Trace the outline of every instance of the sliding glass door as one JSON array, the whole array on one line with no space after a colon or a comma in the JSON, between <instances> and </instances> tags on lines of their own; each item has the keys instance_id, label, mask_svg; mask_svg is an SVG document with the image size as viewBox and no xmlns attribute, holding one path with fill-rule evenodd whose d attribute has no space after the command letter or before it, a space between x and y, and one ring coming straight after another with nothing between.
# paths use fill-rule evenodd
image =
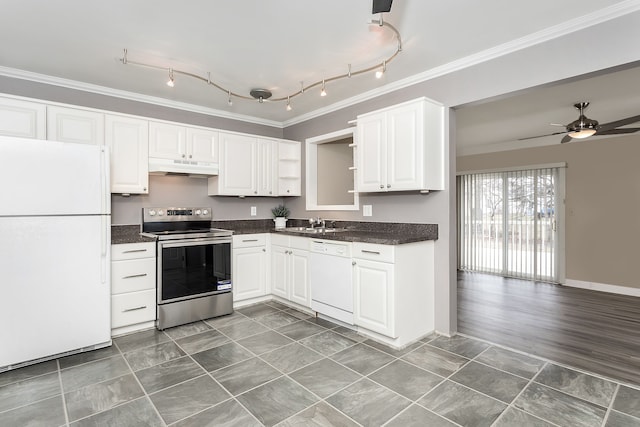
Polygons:
<instances>
[{"instance_id":1,"label":"sliding glass door","mask_svg":"<svg viewBox=\"0 0 640 427\"><path fill-rule=\"evenodd\" d=\"M461 269L529 279L556 282L560 282L558 220L562 201L561 168L541 168L537 169L466 174L458 176L458 208L459 246L458 267Z\"/></svg>"}]
</instances>

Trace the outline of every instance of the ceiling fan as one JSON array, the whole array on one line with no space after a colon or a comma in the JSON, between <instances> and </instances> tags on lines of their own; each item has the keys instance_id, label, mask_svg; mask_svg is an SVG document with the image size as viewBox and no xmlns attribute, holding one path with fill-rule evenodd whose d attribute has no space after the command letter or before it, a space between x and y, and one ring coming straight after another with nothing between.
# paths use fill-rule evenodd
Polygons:
<instances>
[{"instance_id":1,"label":"ceiling fan","mask_svg":"<svg viewBox=\"0 0 640 427\"><path fill-rule=\"evenodd\" d=\"M573 105L579 112L579 118L570 123L565 125L559 124L553 124L551 125L565 127L566 131L556 132L549 134L523 138L517 140L526 140L554 135L567 134L562 138L561 143L569 142L573 139L583 139L595 135L602 135L625 134L637 132L640 128L622 128L620 127L640 121L640 115L634 116L600 125L596 120L587 118L584 114L584 110L589 106L589 102L580 102Z\"/></svg>"}]
</instances>

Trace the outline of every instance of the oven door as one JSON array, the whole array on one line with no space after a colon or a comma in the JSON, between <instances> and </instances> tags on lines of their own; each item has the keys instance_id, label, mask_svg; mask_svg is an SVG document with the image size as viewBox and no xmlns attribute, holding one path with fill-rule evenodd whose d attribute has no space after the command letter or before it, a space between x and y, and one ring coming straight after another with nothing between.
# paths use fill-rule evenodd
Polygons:
<instances>
[{"instance_id":1,"label":"oven door","mask_svg":"<svg viewBox=\"0 0 640 427\"><path fill-rule=\"evenodd\" d=\"M158 304L164 304L199 297L223 293L231 292L231 238L210 238L158 241L158 282Z\"/></svg>"}]
</instances>

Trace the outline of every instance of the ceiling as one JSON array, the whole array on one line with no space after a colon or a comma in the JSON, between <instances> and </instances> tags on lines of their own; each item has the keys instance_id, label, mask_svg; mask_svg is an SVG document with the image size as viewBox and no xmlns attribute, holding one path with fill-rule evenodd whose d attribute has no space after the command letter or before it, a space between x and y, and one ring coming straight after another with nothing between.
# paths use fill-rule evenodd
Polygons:
<instances>
[{"instance_id":1,"label":"ceiling","mask_svg":"<svg viewBox=\"0 0 640 427\"><path fill-rule=\"evenodd\" d=\"M5 41L0 47L0 74L21 77L141 99L204 109L280 125L290 123L298 118L348 101L361 94L385 88L425 72L563 24L578 17L609 9L631 0L543 0L524 2L504 0L452 0L446 1L396 0L384 20L394 25L402 36L403 50L388 66L383 78L375 79L372 73L328 83L326 97L319 97L319 87L292 99L293 111L285 111L285 103L235 100L232 106L227 105L227 95L201 81L177 74L174 88L166 87L167 71L122 64L120 60L126 47L128 60L189 72L205 77L234 92L247 95L252 88L267 88L278 98L299 91L301 80L306 85L347 71L348 63L355 71L376 64L395 52L396 42L392 32L367 22L378 17L371 14L372 0L268 0L211 1L127 0L94 1L78 0L39 1L35 0L3 0L3 19L0 27ZM574 86L562 93L557 86L459 110L459 142L468 145L494 143L557 130L546 125L550 122L568 123L577 117L571 104L582 99L593 101L587 115L603 122L618 118L615 100L604 101L614 90L595 91L599 85ZM625 75L625 82L615 91L623 97L638 78L637 70ZM640 107L636 96L632 104L637 111L626 116L640 114Z\"/></svg>"}]
</instances>

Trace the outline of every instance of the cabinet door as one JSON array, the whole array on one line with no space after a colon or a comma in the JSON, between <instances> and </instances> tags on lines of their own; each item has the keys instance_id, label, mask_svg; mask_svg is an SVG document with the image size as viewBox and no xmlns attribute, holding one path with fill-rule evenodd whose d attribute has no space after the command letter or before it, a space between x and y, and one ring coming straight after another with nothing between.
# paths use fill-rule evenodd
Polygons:
<instances>
[{"instance_id":1,"label":"cabinet door","mask_svg":"<svg viewBox=\"0 0 640 427\"><path fill-rule=\"evenodd\" d=\"M18 100L4 98L0 98L0 135L18 137L40 139L46 139L46 124L45 120L46 114L46 106L42 104Z\"/></svg>"},{"instance_id":2,"label":"cabinet door","mask_svg":"<svg viewBox=\"0 0 640 427\"><path fill-rule=\"evenodd\" d=\"M179 126L151 121L149 124L149 157L166 159L181 160L186 158L186 151L185 147L186 141L186 128Z\"/></svg>"},{"instance_id":3,"label":"cabinet door","mask_svg":"<svg viewBox=\"0 0 640 427\"><path fill-rule=\"evenodd\" d=\"M424 188L422 180L423 174L424 156L423 152L424 146L423 123L423 103L421 102L389 110L387 114L387 181L386 186L388 191L411 190L417 190Z\"/></svg>"},{"instance_id":4,"label":"cabinet door","mask_svg":"<svg viewBox=\"0 0 640 427\"><path fill-rule=\"evenodd\" d=\"M111 193L148 194L148 122L144 120L110 115L105 116L105 133L106 143L111 149Z\"/></svg>"},{"instance_id":5,"label":"cabinet door","mask_svg":"<svg viewBox=\"0 0 640 427\"><path fill-rule=\"evenodd\" d=\"M278 179L276 188L274 188L274 193L278 196L301 196L301 143L294 141L277 141L277 169L276 174Z\"/></svg>"},{"instance_id":6,"label":"cabinet door","mask_svg":"<svg viewBox=\"0 0 640 427\"><path fill-rule=\"evenodd\" d=\"M188 159L199 162L218 163L218 132L210 131L204 129L188 128L186 129L187 147L187 153Z\"/></svg>"},{"instance_id":7,"label":"cabinet door","mask_svg":"<svg viewBox=\"0 0 640 427\"><path fill-rule=\"evenodd\" d=\"M267 270L266 266L267 258L265 247L250 247L233 249L233 286L234 300L239 301L266 295L266 278Z\"/></svg>"},{"instance_id":8,"label":"cabinet door","mask_svg":"<svg viewBox=\"0 0 640 427\"><path fill-rule=\"evenodd\" d=\"M95 145L104 145L104 114L95 112L76 109L52 106L47 106L47 139L64 142L81 143Z\"/></svg>"},{"instance_id":9,"label":"cabinet door","mask_svg":"<svg viewBox=\"0 0 640 427\"><path fill-rule=\"evenodd\" d=\"M292 249L289 256L290 260L290 296L289 298L291 301L306 307L310 307L309 276L308 268L309 260L309 255L308 251Z\"/></svg>"},{"instance_id":10,"label":"cabinet door","mask_svg":"<svg viewBox=\"0 0 640 427\"><path fill-rule=\"evenodd\" d=\"M274 142L272 141L258 139L256 143L257 157L257 192L254 194L261 196L273 196L274 182L276 177L274 168L275 158Z\"/></svg>"},{"instance_id":11,"label":"cabinet door","mask_svg":"<svg viewBox=\"0 0 640 427\"><path fill-rule=\"evenodd\" d=\"M242 195L249 196L257 194L256 179L257 156L256 151L256 139L252 137L241 135L220 133L220 161L218 181L218 190L217 194L226 195Z\"/></svg>"},{"instance_id":12,"label":"cabinet door","mask_svg":"<svg viewBox=\"0 0 640 427\"><path fill-rule=\"evenodd\" d=\"M289 300L289 288L288 284L289 280L289 250L287 247L272 245L271 248L271 292L276 295Z\"/></svg>"},{"instance_id":13,"label":"cabinet door","mask_svg":"<svg viewBox=\"0 0 640 427\"><path fill-rule=\"evenodd\" d=\"M354 274L354 320L355 324L370 330L392 338L396 337L394 320L395 312L393 264L377 262L359 259L355 259Z\"/></svg>"},{"instance_id":14,"label":"cabinet door","mask_svg":"<svg viewBox=\"0 0 640 427\"><path fill-rule=\"evenodd\" d=\"M357 165L357 190L360 192L375 192L386 191L386 132L385 113L380 113L358 118L357 125L358 132L356 145Z\"/></svg>"}]
</instances>

